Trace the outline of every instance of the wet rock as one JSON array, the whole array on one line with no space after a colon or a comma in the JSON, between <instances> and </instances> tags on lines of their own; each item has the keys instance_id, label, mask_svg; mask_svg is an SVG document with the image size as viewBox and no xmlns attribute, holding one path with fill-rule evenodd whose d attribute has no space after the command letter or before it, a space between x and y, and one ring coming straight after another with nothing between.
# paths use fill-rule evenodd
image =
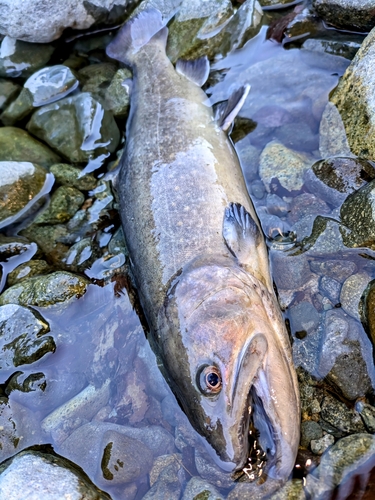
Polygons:
<instances>
[{"instance_id":1,"label":"wet rock","mask_svg":"<svg viewBox=\"0 0 375 500\"><path fill-rule=\"evenodd\" d=\"M216 488L206 481L199 477L195 476L190 479L185 489L181 500L223 500L224 498L219 492Z\"/></svg>"},{"instance_id":2,"label":"wet rock","mask_svg":"<svg viewBox=\"0 0 375 500\"><path fill-rule=\"evenodd\" d=\"M323 201L313 194L309 193L303 193L293 198L290 207L290 211L288 215L288 222L292 224L305 217L313 215L328 215L331 211L327 204Z\"/></svg>"},{"instance_id":3,"label":"wet rock","mask_svg":"<svg viewBox=\"0 0 375 500\"><path fill-rule=\"evenodd\" d=\"M104 484L119 484L133 481L146 474L150 471L152 464L152 455L149 448L140 441L118 433L114 431L109 431L104 434L102 446L103 448L103 454L100 467L101 471L101 481Z\"/></svg>"},{"instance_id":4,"label":"wet rock","mask_svg":"<svg viewBox=\"0 0 375 500\"><path fill-rule=\"evenodd\" d=\"M11 104L13 100L17 97L21 89L19 85L9 80L0 79L0 111L3 111L7 106Z\"/></svg>"},{"instance_id":5,"label":"wet rock","mask_svg":"<svg viewBox=\"0 0 375 500\"><path fill-rule=\"evenodd\" d=\"M301 446L307 448L312 440L317 440L321 438L323 433L322 429L316 421L308 420L301 423Z\"/></svg>"},{"instance_id":6,"label":"wet rock","mask_svg":"<svg viewBox=\"0 0 375 500\"><path fill-rule=\"evenodd\" d=\"M44 189L47 181L52 187L53 179L48 173L48 178L44 169L38 165L28 162L0 161L0 227L3 227L20 219L29 213L32 208L40 199L46 193Z\"/></svg>"},{"instance_id":7,"label":"wet rock","mask_svg":"<svg viewBox=\"0 0 375 500\"><path fill-rule=\"evenodd\" d=\"M32 246L28 240L19 236L6 236L0 233L0 262L7 261L12 258L19 255L31 250Z\"/></svg>"},{"instance_id":8,"label":"wet rock","mask_svg":"<svg viewBox=\"0 0 375 500\"><path fill-rule=\"evenodd\" d=\"M361 401L358 401L355 406L355 410L360 414L365 426L369 433L374 434L375 432L375 408L372 406Z\"/></svg>"},{"instance_id":9,"label":"wet rock","mask_svg":"<svg viewBox=\"0 0 375 500\"><path fill-rule=\"evenodd\" d=\"M342 222L344 226L341 231L345 245L352 247L359 247L364 246L375 247L375 219L373 215L373 210L375 207L373 198L375 191L375 179L363 187L349 196L342 205L340 212Z\"/></svg>"},{"instance_id":10,"label":"wet rock","mask_svg":"<svg viewBox=\"0 0 375 500\"><path fill-rule=\"evenodd\" d=\"M289 316L292 335L297 337L301 339L310 334L314 332L318 326L320 321L320 315L313 305L309 302L303 301L296 305L289 308Z\"/></svg>"},{"instance_id":11,"label":"wet rock","mask_svg":"<svg viewBox=\"0 0 375 500\"><path fill-rule=\"evenodd\" d=\"M70 247L70 248L67 252L65 257L62 261L66 268L74 272L83 272L94 263L95 259L99 258L100 253L99 249L91 238L84 238Z\"/></svg>"},{"instance_id":12,"label":"wet rock","mask_svg":"<svg viewBox=\"0 0 375 500\"><path fill-rule=\"evenodd\" d=\"M93 98L101 102L105 99L106 90L107 90L116 72L116 65L108 62L92 64L81 69L78 73L79 80L83 84L82 91L90 93Z\"/></svg>"},{"instance_id":13,"label":"wet rock","mask_svg":"<svg viewBox=\"0 0 375 500\"><path fill-rule=\"evenodd\" d=\"M63 225L58 224L50 226L51 225L40 226L32 224L20 232L22 235L27 237L30 241L34 241L43 252L48 256L48 260L51 264L60 265L63 259L65 259L69 246L63 243L64 239L68 237L68 229Z\"/></svg>"},{"instance_id":14,"label":"wet rock","mask_svg":"<svg viewBox=\"0 0 375 500\"><path fill-rule=\"evenodd\" d=\"M302 48L306 50L310 50L334 55L344 57L347 59L352 60L361 46L362 40L360 37L358 40L348 39L344 39L316 38L309 38L303 43Z\"/></svg>"},{"instance_id":15,"label":"wet rock","mask_svg":"<svg viewBox=\"0 0 375 500\"><path fill-rule=\"evenodd\" d=\"M320 285L320 289L324 295L328 297L333 303L333 304L337 304L338 302L341 288L341 284L340 282L326 276L323 276L320 280L319 287Z\"/></svg>"},{"instance_id":16,"label":"wet rock","mask_svg":"<svg viewBox=\"0 0 375 500\"><path fill-rule=\"evenodd\" d=\"M46 146L34 138L25 131L21 129L13 127L0 127L0 161L12 161L29 162L40 165L47 170L52 165L59 162L61 159Z\"/></svg>"},{"instance_id":17,"label":"wet rock","mask_svg":"<svg viewBox=\"0 0 375 500\"><path fill-rule=\"evenodd\" d=\"M66 96L78 87L78 81L69 68L63 65L57 65L50 67L41 69L35 73L26 81L20 94L17 98L6 110L1 116L1 119L5 125L12 125L25 118L32 112L34 108L49 104Z\"/></svg>"},{"instance_id":18,"label":"wet rock","mask_svg":"<svg viewBox=\"0 0 375 500\"><path fill-rule=\"evenodd\" d=\"M265 185L268 192L274 191L272 185L275 179L279 182L282 187L289 192L298 191L302 188L304 182L303 177L306 170L310 167L312 160L307 155L293 151L277 141L271 141L263 150L260 157L259 174ZM275 171L275 164L279 165Z\"/></svg>"},{"instance_id":19,"label":"wet rock","mask_svg":"<svg viewBox=\"0 0 375 500\"><path fill-rule=\"evenodd\" d=\"M370 375L371 371L371 354L369 357L369 342L363 332L360 324L349 317L342 310L334 309L326 313L319 360L319 372L321 377L326 377L329 382L340 390L348 400L353 400L363 396L371 390L372 386Z\"/></svg>"},{"instance_id":20,"label":"wet rock","mask_svg":"<svg viewBox=\"0 0 375 500\"><path fill-rule=\"evenodd\" d=\"M154 456L169 454L175 450L174 446L173 437L164 428L156 426L151 426L140 428L126 426L114 424L107 422L92 422L84 425L75 430L59 447L59 452L85 469L88 474L93 475L97 474L98 465L101 462L103 451L102 443L104 434L108 431L114 431L120 434L142 442L145 446L149 448Z\"/></svg>"},{"instance_id":21,"label":"wet rock","mask_svg":"<svg viewBox=\"0 0 375 500\"><path fill-rule=\"evenodd\" d=\"M76 167L66 164L59 163L54 165L50 168L50 172L54 175L56 183L66 186L73 187L79 190L87 191L95 189L97 182L95 178L92 174L88 174L82 175L82 170Z\"/></svg>"},{"instance_id":22,"label":"wet rock","mask_svg":"<svg viewBox=\"0 0 375 500\"><path fill-rule=\"evenodd\" d=\"M219 488L228 488L233 485L233 481L230 474L225 472L220 468L210 459L207 456L196 449L195 452L195 465L198 472L202 479L206 480L212 484Z\"/></svg>"},{"instance_id":23,"label":"wet rock","mask_svg":"<svg viewBox=\"0 0 375 500\"><path fill-rule=\"evenodd\" d=\"M79 209L82 205L85 199L84 195L77 189L69 186L61 186L52 194L50 202L46 208L42 213L38 214L33 223L38 225L49 224L62 224L69 221Z\"/></svg>"},{"instance_id":24,"label":"wet rock","mask_svg":"<svg viewBox=\"0 0 375 500\"><path fill-rule=\"evenodd\" d=\"M102 105L88 93L82 93L71 97L67 97L55 103L44 106L33 114L27 126L28 130L34 135L44 141L64 157L73 163L87 162L91 159L114 152L118 145L120 138L120 133L111 113L103 109Z\"/></svg>"},{"instance_id":25,"label":"wet rock","mask_svg":"<svg viewBox=\"0 0 375 500\"><path fill-rule=\"evenodd\" d=\"M272 7L276 5L285 5L285 6L291 3L294 3L294 0L259 0L260 5L263 7Z\"/></svg>"},{"instance_id":26,"label":"wet rock","mask_svg":"<svg viewBox=\"0 0 375 500\"><path fill-rule=\"evenodd\" d=\"M115 117L122 118L126 118L129 112L130 94L130 86L125 83L128 79L132 78L132 73L127 68L121 68L116 72L105 93L104 100L105 108L112 112Z\"/></svg>"},{"instance_id":27,"label":"wet rock","mask_svg":"<svg viewBox=\"0 0 375 500\"><path fill-rule=\"evenodd\" d=\"M280 252L274 251L270 252L273 274L277 288L288 290L295 290L302 286L309 278L311 274L307 258L303 255L299 256L288 256Z\"/></svg>"},{"instance_id":28,"label":"wet rock","mask_svg":"<svg viewBox=\"0 0 375 500\"><path fill-rule=\"evenodd\" d=\"M348 141L346 129L340 113L336 106L332 102L328 102L324 110L320 124L319 135L320 133L319 150L322 158L328 158L334 156L352 156L351 148Z\"/></svg>"},{"instance_id":29,"label":"wet rock","mask_svg":"<svg viewBox=\"0 0 375 500\"><path fill-rule=\"evenodd\" d=\"M375 343L375 286L374 282L371 282L365 294L364 307L363 315L368 332L373 344Z\"/></svg>"},{"instance_id":30,"label":"wet rock","mask_svg":"<svg viewBox=\"0 0 375 500\"><path fill-rule=\"evenodd\" d=\"M321 418L337 429L343 432L348 433L364 432L365 428L361 418L358 412L348 408L345 404L340 402L331 396L326 395L323 400L321 408Z\"/></svg>"},{"instance_id":31,"label":"wet rock","mask_svg":"<svg viewBox=\"0 0 375 500\"><path fill-rule=\"evenodd\" d=\"M375 441L375 437L368 434L356 434L342 438L338 441L323 454L320 464L307 478L306 491L313 498L330 498L334 488L340 484L344 484L346 480L352 479L354 474L360 474L371 470L374 465Z\"/></svg>"},{"instance_id":32,"label":"wet rock","mask_svg":"<svg viewBox=\"0 0 375 500\"><path fill-rule=\"evenodd\" d=\"M181 484L182 482L180 478L182 467L180 463L175 460L173 462L163 468L157 480L143 498L145 500L163 500L166 498L173 500L179 500L182 488Z\"/></svg>"},{"instance_id":33,"label":"wet rock","mask_svg":"<svg viewBox=\"0 0 375 500\"><path fill-rule=\"evenodd\" d=\"M76 500L110 500L110 496L97 488L84 473L67 460L51 454L28 450L20 453L0 466L0 496L9 500L19 500L21 494L23 498L36 498L35 494L44 500L54 500L58 498L69 498Z\"/></svg>"},{"instance_id":34,"label":"wet rock","mask_svg":"<svg viewBox=\"0 0 375 500\"><path fill-rule=\"evenodd\" d=\"M333 436L329 434L325 434L322 438L314 440L311 441L311 449L314 454L318 455L322 455L334 442L335 441Z\"/></svg>"},{"instance_id":35,"label":"wet rock","mask_svg":"<svg viewBox=\"0 0 375 500\"><path fill-rule=\"evenodd\" d=\"M307 188L329 204L335 206L340 206L345 200L348 195L359 189L375 178L375 170L373 166L365 160L355 158L335 157L320 161L314 164L305 174L305 183Z\"/></svg>"},{"instance_id":36,"label":"wet rock","mask_svg":"<svg viewBox=\"0 0 375 500\"><path fill-rule=\"evenodd\" d=\"M5 36L0 45L0 77L9 77L13 78L22 77L27 77L31 75L36 71L46 65L50 58L54 50L54 47L50 45L27 43L19 39L18 35L15 35L18 39ZM0 13L0 17L4 18Z\"/></svg>"},{"instance_id":37,"label":"wet rock","mask_svg":"<svg viewBox=\"0 0 375 500\"><path fill-rule=\"evenodd\" d=\"M252 195L259 200L263 198L265 194L265 187L263 182L259 180L256 180L252 182L250 190Z\"/></svg>"},{"instance_id":38,"label":"wet rock","mask_svg":"<svg viewBox=\"0 0 375 500\"><path fill-rule=\"evenodd\" d=\"M30 278L20 283L9 288L0 295L0 305L10 304L14 304L43 307L62 302L66 303L83 295L86 291L89 281L85 278L66 272L58 271L51 274Z\"/></svg>"},{"instance_id":39,"label":"wet rock","mask_svg":"<svg viewBox=\"0 0 375 500\"><path fill-rule=\"evenodd\" d=\"M371 31L364 41L352 62L329 100L336 107L342 118L345 128L349 145L354 154L363 158L373 158L375 153L375 135L372 117L373 117L374 99L372 89L375 84L374 73L371 69L372 67L372 62L375 52L375 31Z\"/></svg>"},{"instance_id":40,"label":"wet rock","mask_svg":"<svg viewBox=\"0 0 375 500\"><path fill-rule=\"evenodd\" d=\"M370 30L375 26L374 15L374 2L371 0L366 0L359 2L356 0L313 0L313 6L317 13L327 22L338 28L347 29L351 31L361 31L365 32Z\"/></svg>"},{"instance_id":41,"label":"wet rock","mask_svg":"<svg viewBox=\"0 0 375 500\"><path fill-rule=\"evenodd\" d=\"M317 216L314 221L311 235L302 240L301 245L304 251L307 252L307 255L315 257L325 255L341 253L347 249L343 242L343 238L341 234L341 227L337 221L319 216Z\"/></svg>"},{"instance_id":42,"label":"wet rock","mask_svg":"<svg viewBox=\"0 0 375 500\"><path fill-rule=\"evenodd\" d=\"M273 493L277 492L282 487L283 483L280 481L276 481L269 477L264 483L260 484L256 482L248 483L237 483L227 496L227 500L261 500L268 497Z\"/></svg>"},{"instance_id":43,"label":"wet rock","mask_svg":"<svg viewBox=\"0 0 375 500\"><path fill-rule=\"evenodd\" d=\"M343 283L340 295L340 302L343 309L351 316L356 319L360 320L362 311L360 309L362 306L360 302L362 296L370 281L370 277L364 272L362 272L351 276L344 281L346 282Z\"/></svg>"},{"instance_id":44,"label":"wet rock","mask_svg":"<svg viewBox=\"0 0 375 500\"><path fill-rule=\"evenodd\" d=\"M289 205L286 201L275 194L269 194L267 195L266 204L267 210L269 214L274 215L281 217L286 215L288 213L289 209Z\"/></svg>"},{"instance_id":45,"label":"wet rock","mask_svg":"<svg viewBox=\"0 0 375 500\"><path fill-rule=\"evenodd\" d=\"M338 260L330 259L328 260L311 260L310 265L311 271L320 275L328 277L342 283L350 276L356 273L357 267L355 263L349 260Z\"/></svg>"},{"instance_id":46,"label":"wet rock","mask_svg":"<svg viewBox=\"0 0 375 500\"><path fill-rule=\"evenodd\" d=\"M3 20L0 32L26 41L39 43L47 43L60 37L64 29L71 28L80 30L90 28L95 22L115 25L123 21L127 13L127 9L131 10L137 2L130 0L111 0L107 2L86 2L82 0L67 0L57 8L54 4L47 4L43 1L3 0L0 9L0 16ZM49 22L41 22L47 18Z\"/></svg>"},{"instance_id":47,"label":"wet rock","mask_svg":"<svg viewBox=\"0 0 375 500\"><path fill-rule=\"evenodd\" d=\"M283 486L276 492L267 498L270 500L305 500L306 496L305 494L303 481L299 479L293 479L286 482L287 483Z\"/></svg>"},{"instance_id":48,"label":"wet rock","mask_svg":"<svg viewBox=\"0 0 375 500\"><path fill-rule=\"evenodd\" d=\"M84 388L83 390L43 419L42 426L43 431L51 435L56 442L61 442L65 439L79 426L88 422L100 409L106 405L110 397L109 386L110 381L108 379L102 386L98 388L91 384Z\"/></svg>"},{"instance_id":49,"label":"wet rock","mask_svg":"<svg viewBox=\"0 0 375 500\"><path fill-rule=\"evenodd\" d=\"M48 353L55 351L56 347L53 337L45 335L49 332L49 325L38 312L13 304L0 306L0 343L2 352L2 356L0 362L0 369L4 370L25 364L30 364L38 360Z\"/></svg>"}]
</instances>

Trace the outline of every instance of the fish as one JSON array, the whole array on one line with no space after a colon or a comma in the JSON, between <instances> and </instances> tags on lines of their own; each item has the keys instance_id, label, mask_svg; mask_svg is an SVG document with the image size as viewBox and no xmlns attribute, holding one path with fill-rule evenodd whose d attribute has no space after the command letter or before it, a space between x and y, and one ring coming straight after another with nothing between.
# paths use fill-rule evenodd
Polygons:
<instances>
[{"instance_id":1,"label":"fish","mask_svg":"<svg viewBox=\"0 0 375 500\"><path fill-rule=\"evenodd\" d=\"M191 61L178 60L175 68L166 55L168 30L159 11L153 8L143 11L126 23L107 47L107 55L131 68L133 75L130 100L130 111L126 126L126 138L117 185L120 217L129 254L130 266L148 328L149 340L163 367L163 374L193 427L203 439L214 461L226 472L251 471L250 457L253 449L264 458L259 469L266 476L286 481L294 465L300 437L300 408L298 384L289 339L272 283L266 244L253 206L247 191L239 161L227 134L249 91L248 85L235 90L227 103L219 106L216 115L202 87L209 75L209 63L207 57Z\"/></svg>"}]
</instances>

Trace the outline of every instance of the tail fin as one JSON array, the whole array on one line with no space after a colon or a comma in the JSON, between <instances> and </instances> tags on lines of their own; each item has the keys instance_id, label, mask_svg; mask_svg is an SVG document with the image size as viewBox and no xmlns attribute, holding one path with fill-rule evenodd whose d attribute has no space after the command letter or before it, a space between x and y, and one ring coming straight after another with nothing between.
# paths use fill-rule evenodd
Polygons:
<instances>
[{"instance_id":1,"label":"tail fin","mask_svg":"<svg viewBox=\"0 0 375 500\"><path fill-rule=\"evenodd\" d=\"M125 63L131 66L135 55L143 46L149 43L151 39L156 43L161 43L165 47L167 38L168 30L165 26L160 11L154 8L150 8L141 12L122 27L113 41L108 46L106 50L107 55L112 58Z\"/></svg>"}]
</instances>

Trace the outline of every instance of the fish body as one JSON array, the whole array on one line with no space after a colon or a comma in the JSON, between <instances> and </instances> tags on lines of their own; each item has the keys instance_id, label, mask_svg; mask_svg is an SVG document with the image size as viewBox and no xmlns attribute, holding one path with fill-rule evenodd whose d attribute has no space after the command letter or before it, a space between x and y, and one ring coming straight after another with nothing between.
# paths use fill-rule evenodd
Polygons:
<instances>
[{"instance_id":1,"label":"fish body","mask_svg":"<svg viewBox=\"0 0 375 500\"><path fill-rule=\"evenodd\" d=\"M178 73L165 54L167 34L157 10L151 9L142 13L125 25L107 50L108 56L121 60L132 68L134 77L131 98L131 110L127 125L125 150L122 157L118 189L122 224L141 304L150 329L153 347L162 360L167 379L193 426L210 444L213 456L225 470L241 470L246 464L249 453L249 425L251 418L260 433L259 442L267 456L266 472L276 478L287 478L293 466L298 446L300 413L298 387L287 333L272 286L266 246L250 199L247 192L239 162L226 133L215 119L206 95L193 80L206 71L203 62L182 64Z\"/></svg>"}]
</instances>

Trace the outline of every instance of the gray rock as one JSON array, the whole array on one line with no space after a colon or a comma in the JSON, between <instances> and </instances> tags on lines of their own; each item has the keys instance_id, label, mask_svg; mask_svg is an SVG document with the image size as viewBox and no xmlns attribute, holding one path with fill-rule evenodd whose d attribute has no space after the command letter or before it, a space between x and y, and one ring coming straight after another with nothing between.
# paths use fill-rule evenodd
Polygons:
<instances>
[{"instance_id":1,"label":"gray rock","mask_svg":"<svg viewBox=\"0 0 375 500\"><path fill-rule=\"evenodd\" d=\"M360 414L365 425L365 426L369 433L374 434L375 432L375 408L372 406L361 401L358 401L355 406L355 410Z\"/></svg>"},{"instance_id":2,"label":"gray rock","mask_svg":"<svg viewBox=\"0 0 375 500\"><path fill-rule=\"evenodd\" d=\"M323 433L322 429L316 421L308 420L301 423L301 446L307 448L312 440L317 440L321 438Z\"/></svg>"},{"instance_id":3,"label":"gray rock","mask_svg":"<svg viewBox=\"0 0 375 500\"><path fill-rule=\"evenodd\" d=\"M82 93L71 97L67 97L55 103L44 106L33 114L27 126L28 130L34 135L44 141L68 160L74 163L86 162L101 155L107 155L116 150L120 139L120 133L111 113L103 109L102 105L88 93Z\"/></svg>"},{"instance_id":4,"label":"gray rock","mask_svg":"<svg viewBox=\"0 0 375 500\"><path fill-rule=\"evenodd\" d=\"M263 198L265 194L265 187L263 182L259 180L254 180L251 184L251 193L255 198L259 199L259 200Z\"/></svg>"},{"instance_id":5,"label":"gray rock","mask_svg":"<svg viewBox=\"0 0 375 500\"><path fill-rule=\"evenodd\" d=\"M105 100L106 91L115 75L117 68L115 64L108 62L91 64L82 68L77 74L82 85L82 92L87 92L91 94L93 98L101 102Z\"/></svg>"},{"instance_id":6,"label":"gray rock","mask_svg":"<svg viewBox=\"0 0 375 500\"><path fill-rule=\"evenodd\" d=\"M21 86L9 80L0 79L0 111L3 111L7 106L11 104L13 100L17 97L21 90Z\"/></svg>"},{"instance_id":7,"label":"gray rock","mask_svg":"<svg viewBox=\"0 0 375 500\"><path fill-rule=\"evenodd\" d=\"M42 225L40 226L32 224L31 225L22 230L21 234L37 244L39 249L47 256L50 263L57 266L61 266L62 260L64 259L69 248L65 241L68 237L68 230L66 226L61 224L49 225Z\"/></svg>"},{"instance_id":8,"label":"gray rock","mask_svg":"<svg viewBox=\"0 0 375 500\"><path fill-rule=\"evenodd\" d=\"M261 500L265 498L274 493L282 487L283 483L279 481L274 480L269 477L264 483L260 484L256 482L248 483L237 483L227 496L227 500Z\"/></svg>"},{"instance_id":9,"label":"gray rock","mask_svg":"<svg viewBox=\"0 0 375 500\"><path fill-rule=\"evenodd\" d=\"M370 30L375 26L374 15L374 7L375 5L373 0L361 0L359 3L358 0L313 0L313 6L318 14L325 20L336 27L350 30L351 31L361 31L365 32Z\"/></svg>"},{"instance_id":10,"label":"gray rock","mask_svg":"<svg viewBox=\"0 0 375 500\"><path fill-rule=\"evenodd\" d=\"M27 77L31 75L36 71L46 65L50 58L54 50L54 47L50 45L27 43L19 39L18 35L15 35L15 39L7 36L2 40L0 47L0 77L9 77L13 78L22 77ZM1 19L5 19L1 14L0 15ZM1 3L0 8L4 6Z\"/></svg>"},{"instance_id":11,"label":"gray rock","mask_svg":"<svg viewBox=\"0 0 375 500\"><path fill-rule=\"evenodd\" d=\"M68 0L57 6L53 2L47 3L43 0L32 1L24 0L1 0L0 17L2 21L0 33L26 41L39 43L47 43L60 37L64 29L71 28L82 30L90 27L96 22L114 24L123 21L128 8L130 10L138 2L131 0L110 0L106 2L95 0L88 2L81 0Z\"/></svg>"},{"instance_id":12,"label":"gray rock","mask_svg":"<svg viewBox=\"0 0 375 500\"><path fill-rule=\"evenodd\" d=\"M105 108L112 112L115 117L122 118L126 118L128 114L130 101L130 86L123 82L132 77L132 73L127 68L120 68L114 76L105 92L104 102Z\"/></svg>"},{"instance_id":13,"label":"gray rock","mask_svg":"<svg viewBox=\"0 0 375 500\"><path fill-rule=\"evenodd\" d=\"M275 194L269 194L267 195L266 204L267 210L271 215L275 215L281 217L281 216L285 216L288 212L289 208L289 204L286 201Z\"/></svg>"},{"instance_id":14,"label":"gray rock","mask_svg":"<svg viewBox=\"0 0 375 500\"><path fill-rule=\"evenodd\" d=\"M354 40L350 39L346 40L344 39L316 38L309 38L302 45L303 49L315 51L334 55L344 57L347 59L352 60L361 46L361 40Z\"/></svg>"},{"instance_id":15,"label":"gray rock","mask_svg":"<svg viewBox=\"0 0 375 500\"><path fill-rule=\"evenodd\" d=\"M102 456L103 449L102 444L104 434L109 431L113 431L139 441L149 448L154 457L172 453L175 451L173 436L167 432L164 428L156 426L151 426L139 428L119 425L106 422L92 422L84 425L75 430L59 447L57 451L85 469L88 474L94 476L97 472Z\"/></svg>"},{"instance_id":16,"label":"gray rock","mask_svg":"<svg viewBox=\"0 0 375 500\"><path fill-rule=\"evenodd\" d=\"M0 161L10 161L29 162L39 165L47 170L52 165L61 161L60 157L53 152L46 146L34 138L25 131L15 127L0 127Z\"/></svg>"},{"instance_id":17,"label":"gray rock","mask_svg":"<svg viewBox=\"0 0 375 500\"><path fill-rule=\"evenodd\" d=\"M197 500L201 499L208 500L224 500L224 495L223 497L216 488L206 481L199 477L195 476L190 479L185 489L181 500Z\"/></svg>"},{"instance_id":18,"label":"gray rock","mask_svg":"<svg viewBox=\"0 0 375 500\"><path fill-rule=\"evenodd\" d=\"M372 364L369 341L364 333L360 324L347 315L342 310L334 309L326 313L324 325L324 332L322 338L319 359L319 366L318 370L321 377L326 377L329 382L340 390L348 400L352 400L362 397L368 393L372 387L371 376L372 378Z\"/></svg>"},{"instance_id":19,"label":"gray rock","mask_svg":"<svg viewBox=\"0 0 375 500\"><path fill-rule=\"evenodd\" d=\"M296 305L289 308L289 316L291 328L292 335L300 339L304 338L307 335L314 332L318 326L320 322L320 315L313 305L309 302L303 301Z\"/></svg>"},{"instance_id":20,"label":"gray rock","mask_svg":"<svg viewBox=\"0 0 375 500\"><path fill-rule=\"evenodd\" d=\"M345 404L340 402L331 396L328 395L324 397L321 408L321 418L340 431L348 433L364 432L365 428L359 413L354 410L350 410Z\"/></svg>"},{"instance_id":21,"label":"gray rock","mask_svg":"<svg viewBox=\"0 0 375 500\"><path fill-rule=\"evenodd\" d=\"M0 161L0 228L19 220L29 214L32 208L46 193L46 183L50 189L53 183L53 178L39 165L28 162Z\"/></svg>"},{"instance_id":22,"label":"gray rock","mask_svg":"<svg viewBox=\"0 0 375 500\"><path fill-rule=\"evenodd\" d=\"M303 481L299 479L293 479L288 481L287 481L285 485L283 486L276 492L267 498L270 500L305 500L306 498Z\"/></svg>"},{"instance_id":23,"label":"gray rock","mask_svg":"<svg viewBox=\"0 0 375 500\"><path fill-rule=\"evenodd\" d=\"M18 454L0 466L0 497L9 500L20 500L24 498L50 500L55 500L66 498L73 500L110 500L110 496L97 488L82 471L78 470L75 466L64 459L50 454L33 451L26 451Z\"/></svg>"},{"instance_id":24,"label":"gray rock","mask_svg":"<svg viewBox=\"0 0 375 500\"><path fill-rule=\"evenodd\" d=\"M212 460L207 457L205 453L201 453L200 450L195 450L195 462L196 468L201 478L206 480L217 487L222 488L228 488L232 486L233 482L230 473L226 473L215 464Z\"/></svg>"},{"instance_id":25,"label":"gray rock","mask_svg":"<svg viewBox=\"0 0 375 500\"><path fill-rule=\"evenodd\" d=\"M77 189L69 186L59 186L53 193L51 197L50 202L42 212L38 214L32 223L39 225L47 224L51 225L56 224L62 224L69 221L81 207L85 199L84 195Z\"/></svg>"},{"instance_id":26,"label":"gray rock","mask_svg":"<svg viewBox=\"0 0 375 500\"><path fill-rule=\"evenodd\" d=\"M67 269L73 272L79 272L83 273L94 263L95 259L99 258L100 254L100 250L96 242L91 238L84 238L71 246L62 262L64 266ZM107 260L109 260L108 255L106 255ZM113 259L111 264L114 264ZM114 270L117 270L116 266Z\"/></svg>"},{"instance_id":27,"label":"gray rock","mask_svg":"<svg viewBox=\"0 0 375 500\"><path fill-rule=\"evenodd\" d=\"M314 161L310 156L291 150L278 141L271 141L263 150L260 157L259 170L259 174L265 185L268 192L271 192L271 185L274 179L277 179L281 186L289 192L298 191L302 188L304 182L303 178L306 171ZM279 166L275 171L275 162Z\"/></svg>"},{"instance_id":28,"label":"gray rock","mask_svg":"<svg viewBox=\"0 0 375 500\"><path fill-rule=\"evenodd\" d=\"M303 193L293 198L293 199L290 205L290 210L288 214L288 222L292 224L305 217L308 217L312 215L327 215L331 213L331 210L326 203L313 194L309 193Z\"/></svg>"},{"instance_id":29,"label":"gray rock","mask_svg":"<svg viewBox=\"0 0 375 500\"><path fill-rule=\"evenodd\" d=\"M355 319L360 320L361 315L360 308L360 302L361 298L371 279L366 272L362 272L353 275L347 278L343 284L340 295L340 302L343 309L347 313Z\"/></svg>"},{"instance_id":30,"label":"gray rock","mask_svg":"<svg viewBox=\"0 0 375 500\"><path fill-rule=\"evenodd\" d=\"M306 282L307 282L311 274L307 258L303 255L299 256L289 256L277 251L271 251L270 255L273 273L277 288L288 290L295 290L302 286Z\"/></svg>"},{"instance_id":31,"label":"gray rock","mask_svg":"<svg viewBox=\"0 0 375 500\"><path fill-rule=\"evenodd\" d=\"M338 260L331 259L327 260L310 260L310 267L313 272L318 274L324 276L328 277L342 283L350 276L356 273L357 267L355 263L349 260Z\"/></svg>"},{"instance_id":32,"label":"gray rock","mask_svg":"<svg viewBox=\"0 0 375 500\"><path fill-rule=\"evenodd\" d=\"M182 467L176 460L163 468L157 480L143 498L143 500L163 500L167 498L171 500L179 500L182 488L180 474Z\"/></svg>"},{"instance_id":33,"label":"gray rock","mask_svg":"<svg viewBox=\"0 0 375 500\"><path fill-rule=\"evenodd\" d=\"M322 455L334 442L335 441L333 436L329 434L325 434L322 438L314 440L311 441L311 449L314 454L318 455Z\"/></svg>"},{"instance_id":34,"label":"gray rock","mask_svg":"<svg viewBox=\"0 0 375 500\"><path fill-rule=\"evenodd\" d=\"M25 364L30 364L38 360L48 353L55 351L56 347L53 337L45 334L49 332L49 325L38 312L14 304L0 306L0 347L3 353L0 362L0 369L6 370L18 366Z\"/></svg>"},{"instance_id":35,"label":"gray rock","mask_svg":"<svg viewBox=\"0 0 375 500\"><path fill-rule=\"evenodd\" d=\"M319 135L320 133L319 148L320 154L322 158L328 158L334 156L352 156L351 148L348 141L346 129L343 120L337 107L332 102L328 102L324 110L320 124Z\"/></svg>"},{"instance_id":36,"label":"gray rock","mask_svg":"<svg viewBox=\"0 0 375 500\"><path fill-rule=\"evenodd\" d=\"M338 303L341 287L341 283L338 281L333 279L326 276L323 276L320 280L320 289L324 295L326 295L333 303L334 304Z\"/></svg>"},{"instance_id":37,"label":"gray rock","mask_svg":"<svg viewBox=\"0 0 375 500\"><path fill-rule=\"evenodd\" d=\"M102 443L103 453L100 468L99 476L101 476L100 481L104 484L120 484L133 481L146 474L150 471L152 464L152 455L150 449L140 441L118 433L115 431L108 431L104 434Z\"/></svg>"},{"instance_id":38,"label":"gray rock","mask_svg":"<svg viewBox=\"0 0 375 500\"><path fill-rule=\"evenodd\" d=\"M80 297L85 293L89 282L86 278L66 272L58 271L48 275L29 278L19 284L9 288L0 295L0 305L11 304L16 304L32 306L44 307L61 302L67 303L76 298Z\"/></svg>"},{"instance_id":39,"label":"gray rock","mask_svg":"<svg viewBox=\"0 0 375 500\"><path fill-rule=\"evenodd\" d=\"M97 181L93 175L91 174L82 175L82 170L76 167L67 164L63 164L59 163L51 166L50 171L54 176L56 183L75 188L79 190L87 191L95 189Z\"/></svg>"}]
</instances>

